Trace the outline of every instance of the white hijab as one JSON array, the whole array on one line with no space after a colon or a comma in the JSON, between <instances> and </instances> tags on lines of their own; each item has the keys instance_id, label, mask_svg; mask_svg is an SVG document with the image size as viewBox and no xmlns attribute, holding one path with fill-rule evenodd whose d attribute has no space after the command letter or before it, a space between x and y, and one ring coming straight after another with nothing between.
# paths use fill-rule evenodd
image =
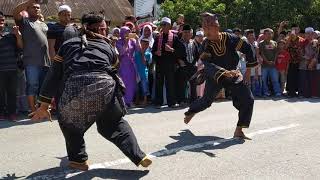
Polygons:
<instances>
[{"instance_id":1,"label":"white hijab","mask_svg":"<svg viewBox=\"0 0 320 180\"><path fill-rule=\"evenodd\" d=\"M149 25L145 25L143 28L142 36L139 38L140 43L142 39L144 39L147 37L144 37L144 33L146 28L149 28L150 32L151 32L150 37L147 38L148 39L149 41L149 47L152 48L154 43L154 40L152 31L152 27Z\"/></svg>"}]
</instances>

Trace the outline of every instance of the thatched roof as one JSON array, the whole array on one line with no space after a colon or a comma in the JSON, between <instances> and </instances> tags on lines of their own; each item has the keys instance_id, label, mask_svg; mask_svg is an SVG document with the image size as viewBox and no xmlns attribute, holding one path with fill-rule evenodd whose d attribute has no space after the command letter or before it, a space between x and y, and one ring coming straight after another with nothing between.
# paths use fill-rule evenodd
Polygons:
<instances>
[{"instance_id":1,"label":"thatched roof","mask_svg":"<svg viewBox=\"0 0 320 180\"><path fill-rule=\"evenodd\" d=\"M57 11L58 7L62 4L67 4L72 8L73 12L73 18L80 18L84 13L93 12L97 13L103 10L106 17L114 22L123 22L125 15L133 15L133 8L130 4L128 0L49 0L48 4L41 5L42 12L45 17L57 15ZM10 16L12 15L12 11L15 6L20 3L27 0L0 0L0 11L4 12L5 15Z\"/></svg>"}]
</instances>

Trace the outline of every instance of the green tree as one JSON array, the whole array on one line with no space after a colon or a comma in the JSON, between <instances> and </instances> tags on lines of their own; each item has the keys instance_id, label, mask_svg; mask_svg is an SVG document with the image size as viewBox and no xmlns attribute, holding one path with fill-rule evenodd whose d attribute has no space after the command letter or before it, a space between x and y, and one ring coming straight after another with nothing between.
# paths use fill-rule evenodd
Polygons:
<instances>
[{"instance_id":1,"label":"green tree","mask_svg":"<svg viewBox=\"0 0 320 180\"><path fill-rule=\"evenodd\" d=\"M217 0L176 0L172 1L166 0L161 6L162 12L163 10L162 17L170 17L173 21L177 19L179 13L180 14L184 14L185 16L186 23L190 24L193 28L197 28L200 24L200 14L207 11L208 12L223 14L225 10L225 4L221 3Z\"/></svg>"},{"instance_id":2,"label":"green tree","mask_svg":"<svg viewBox=\"0 0 320 180\"><path fill-rule=\"evenodd\" d=\"M277 28L280 22L285 20L290 22L290 24L298 24L302 28L309 26L320 29L320 0L299 0L301 1L293 0L265 0L261 1L253 0L170 0L172 1L166 0L161 6L162 12L163 10L162 16L167 16L175 20L180 12L185 15L187 23L191 24L193 27L197 27L200 23L200 14L206 11L221 14L220 22L222 29L238 27L242 29L253 28L257 30L268 27Z\"/></svg>"}]
</instances>

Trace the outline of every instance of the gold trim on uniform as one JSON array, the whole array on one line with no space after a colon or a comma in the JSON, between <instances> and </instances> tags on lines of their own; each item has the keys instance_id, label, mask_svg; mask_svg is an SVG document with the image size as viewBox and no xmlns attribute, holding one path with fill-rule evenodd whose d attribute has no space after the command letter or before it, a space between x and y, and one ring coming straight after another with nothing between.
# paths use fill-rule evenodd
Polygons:
<instances>
[{"instance_id":1,"label":"gold trim on uniform","mask_svg":"<svg viewBox=\"0 0 320 180\"><path fill-rule=\"evenodd\" d=\"M225 69L220 69L220 70L216 72L214 76L214 80L218 79L217 78L217 75L222 75L220 74L225 73Z\"/></svg>"},{"instance_id":2,"label":"gold trim on uniform","mask_svg":"<svg viewBox=\"0 0 320 180\"><path fill-rule=\"evenodd\" d=\"M219 83L219 79L227 72L225 71L216 79L217 83Z\"/></svg>"},{"instance_id":3,"label":"gold trim on uniform","mask_svg":"<svg viewBox=\"0 0 320 180\"><path fill-rule=\"evenodd\" d=\"M54 61L61 62L63 61L63 57L62 57L58 55L56 55L53 59Z\"/></svg>"},{"instance_id":4,"label":"gold trim on uniform","mask_svg":"<svg viewBox=\"0 0 320 180\"><path fill-rule=\"evenodd\" d=\"M220 56L221 56L225 55L226 51L226 46L227 34L225 33L221 33L220 36L220 40L217 42L215 42L209 41L209 45L211 46L213 51L215 55Z\"/></svg>"},{"instance_id":5,"label":"gold trim on uniform","mask_svg":"<svg viewBox=\"0 0 320 180\"><path fill-rule=\"evenodd\" d=\"M42 95L39 95L38 102L50 104L52 100L53 99Z\"/></svg>"},{"instance_id":6,"label":"gold trim on uniform","mask_svg":"<svg viewBox=\"0 0 320 180\"><path fill-rule=\"evenodd\" d=\"M238 126L236 127L245 128L249 128L249 126Z\"/></svg>"},{"instance_id":7,"label":"gold trim on uniform","mask_svg":"<svg viewBox=\"0 0 320 180\"><path fill-rule=\"evenodd\" d=\"M37 101L38 103L42 103L46 105L50 105L50 103L42 101L38 99Z\"/></svg>"},{"instance_id":8,"label":"gold trim on uniform","mask_svg":"<svg viewBox=\"0 0 320 180\"><path fill-rule=\"evenodd\" d=\"M51 102L52 98L41 95L39 95L40 97L46 99L46 100L50 100Z\"/></svg>"},{"instance_id":9,"label":"gold trim on uniform","mask_svg":"<svg viewBox=\"0 0 320 180\"><path fill-rule=\"evenodd\" d=\"M117 68L117 65L118 67L120 60L119 62L119 58L117 58L117 60L112 66L113 68Z\"/></svg>"},{"instance_id":10,"label":"gold trim on uniform","mask_svg":"<svg viewBox=\"0 0 320 180\"><path fill-rule=\"evenodd\" d=\"M239 51L241 49L244 42L242 39L240 39L236 47L236 50Z\"/></svg>"},{"instance_id":11,"label":"gold trim on uniform","mask_svg":"<svg viewBox=\"0 0 320 180\"><path fill-rule=\"evenodd\" d=\"M256 61L254 62L250 62L252 63L247 62L246 65L247 67L252 68L257 66L258 64L258 62Z\"/></svg>"}]
</instances>

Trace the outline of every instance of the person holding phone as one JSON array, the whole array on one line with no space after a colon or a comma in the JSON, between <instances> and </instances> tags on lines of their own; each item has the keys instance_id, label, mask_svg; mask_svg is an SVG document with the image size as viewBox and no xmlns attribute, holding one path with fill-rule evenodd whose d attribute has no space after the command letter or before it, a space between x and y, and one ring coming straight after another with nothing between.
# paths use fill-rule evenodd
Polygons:
<instances>
[{"instance_id":1,"label":"person holding phone","mask_svg":"<svg viewBox=\"0 0 320 180\"><path fill-rule=\"evenodd\" d=\"M126 91L124 97L125 102L128 107L132 107L134 105L133 102L136 90L137 78L137 73L135 65L134 56L134 55L136 51L141 51L140 48L140 43L139 43L137 35L135 33L131 33L131 32L129 28L130 27L124 26L120 29L120 38L116 43L116 47L119 53L120 66L119 73L126 87Z\"/></svg>"}]
</instances>

